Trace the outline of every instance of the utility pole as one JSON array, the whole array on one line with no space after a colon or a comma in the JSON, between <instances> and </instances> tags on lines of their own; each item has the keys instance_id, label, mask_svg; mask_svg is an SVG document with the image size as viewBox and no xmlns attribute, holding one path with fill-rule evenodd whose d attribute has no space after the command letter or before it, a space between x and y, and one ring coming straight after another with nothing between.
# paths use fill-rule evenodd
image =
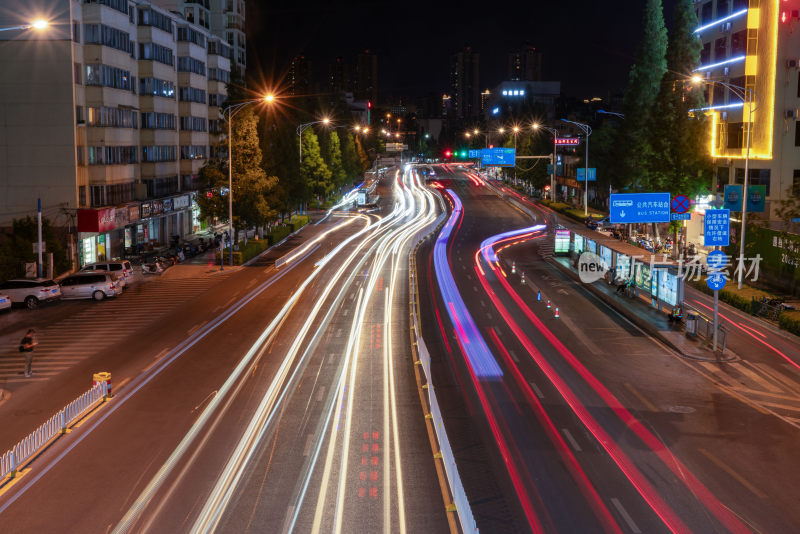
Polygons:
<instances>
[{"instance_id":1,"label":"utility pole","mask_svg":"<svg viewBox=\"0 0 800 534\"><path fill-rule=\"evenodd\" d=\"M38 268L37 270L38 278L43 278L43 254L42 231L42 215L41 198L37 198L37 212L38 246Z\"/></svg>"}]
</instances>

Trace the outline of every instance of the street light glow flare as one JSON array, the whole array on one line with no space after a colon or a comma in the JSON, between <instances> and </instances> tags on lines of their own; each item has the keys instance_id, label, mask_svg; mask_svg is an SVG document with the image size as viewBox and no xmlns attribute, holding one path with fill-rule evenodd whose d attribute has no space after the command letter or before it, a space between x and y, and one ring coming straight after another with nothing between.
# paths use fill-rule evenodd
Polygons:
<instances>
[{"instance_id":1,"label":"street light glow flare","mask_svg":"<svg viewBox=\"0 0 800 534\"><path fill-rule=\"evenodd\" d=\"M502 134L505 132L505 129L501 127L502 128L499 128L498 132Z\"/></svg>"},{"instance_id":2,"label":"street light glow flare","mask_svg":"<svg viewBox=\"0 0 800 534\"><path fill-rule=\"evenodd\" d=\"M33 21L31 25L31 27L37 30L42 30L48 27L49 25L48 21L47 21L43 19L38 19L34 21Z\"/></svg>"},{"instance_id":3,"label":"street light glow flare","mask_svg":"<svg viewBox=\"0 0 800 534\"><path fill-rule=\"evenodd\" d=\"M701 83L703 79L700 75L699 75L696 74L691 77L691 81L696 84Z\"/></svg>"},{"instance_id":4,"label":"street light glow flare","mask_svg":"<svg viewBox=\"0 0 800 534\"><path fill-rule=\"evenodd\" d=\"M476 129L472 132L476 135L480 132L478 131L480 130Z\"/></svg>"},{"instance_id":5,"label":"street light glow flare","mask_svg":"<svg viewBox=\"0 0 800 534\"><path fill-rule=\"evenodd\" d=\"M326 117L322 119L322 123L326 125L330 123L330 119L327 117Z\"/></svg>"},{"instance_id":6,"label":"street light glow flare","mask_svg":"<svg viewBox=\"0 0 800 534\"><path fill-rule=\"evenodd\" d=\"M518 126L514 126L513 129L514 133L518 133L520 129Z\"/></svg>"},{"instance_id":7,"label":"street light glow flare","mask_svg":"<svg viewBox=\"0 0 800 534\"><path fill-rule=\"evenodd\" d=\"M270 93L264 96L264 101L267 103L273 103L275 99L274 95Z\"/></svg>"}]
</instances>

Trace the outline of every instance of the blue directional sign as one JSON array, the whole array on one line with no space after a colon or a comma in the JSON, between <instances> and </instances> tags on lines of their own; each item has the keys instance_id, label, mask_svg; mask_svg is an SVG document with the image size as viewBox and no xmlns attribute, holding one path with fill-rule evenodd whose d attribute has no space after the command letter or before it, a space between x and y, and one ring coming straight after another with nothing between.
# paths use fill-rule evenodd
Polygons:
<instances>
[{"instance_id":1,"label":"blue directional sign","mask_svg":"<svg viewBox=\"0 0 800 534\"><path fill-rule=\"evenodd\" d=\"M723 268L727 263L727 257L723 251L719 250L714 250L707 255L706 261L711 270L719 270Z\"/></svg>"},{"instance_id":2,"label":"blue directional sign","mask_svg":"<svg viewBox=\"0 0 800 534\"><path fill-rule=\"evenodd\" d=\"M718 210L706 210L705 214L704 229L704 246L728 246L730 234L730 210L724 209Z\"/></svg>"},{"instance_id":3,"label":"blue directional sign","mask_svg":"<svg viewBox=\"0 0 800 534\"><path fill-rule=\"evenodd\" d=\"M481 158L482 157L481 153L483 149L469 149L468 154L468 158L473 159Z\"/></svg>"},{"instance_id":4,"label":"blue directional sign","mask_svg":"<svg viewBox=\"0 0 800 534\"><path fill-rule=\"evenodd\" d=\"M585 168L577 168L577 181L585 181L586 170ZM588 181L596 181L596 168L588 168Z\"/></svg>"},{"instance_id":5,"label":"blue directional sign","mask_svg":"<svg viewBox=\"0 0 800 534\"><path fill-rule=\"evenodd\" d=\"M548 175L552 175L554 169L552 164L548 164L547 167L547 171L546 171Z\"/></svg>"},{"instance_id":6,"label":"blue directional sign","mask_svg":"<svg viewBox=\"0 0 800 534\"><path fill-rule=\"evenodd\" d=\"M626 223L651 223L670 222L670 193L621 193L619 194L611 194L610 205L610 220L611 224Z\"/></svg>"},{"instance_id":7,"label":"blue directional sign","mask_svg":"<svg viewBox=\"0 0 800 534\"><path fill-rule=\"evenodd\" d=\"M711 271L708 275L706 282L708 286L711 290L720 290L724 288L727 282L727 278L725 277L724 273L717 271Z\"/></svg>"},{"instance_id":8,"label":"blue directional sign","mask_svg":"<svg viewBox=\"0 0 800 534\"><path fill-rule=\"evenodd\" d=\"M481 154L482 164L485 166L515 166L515 148L508 148L498 147L496 148L482 149Z\"/></svg>"},{"instance_id":9,"label":"blue directional sign","mask_svg":"<svg viewBox=\"0 0 800 534\"><path fill-rule=\"evenodd\" d=\"M672 212L671 215L671 219L672 221L676 221L691 220L691 213L678 213Z\"/></svg>"}]
</instances>

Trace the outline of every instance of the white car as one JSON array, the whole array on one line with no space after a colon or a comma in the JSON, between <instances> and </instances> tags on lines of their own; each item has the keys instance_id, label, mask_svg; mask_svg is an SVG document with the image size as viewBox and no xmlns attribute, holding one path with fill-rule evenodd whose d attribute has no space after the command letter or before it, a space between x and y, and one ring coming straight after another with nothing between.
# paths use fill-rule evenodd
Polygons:
<instances>
[{"instance_id":1,"label":"white car","mask_svg":"<svg viewBox=\"0 0 800 534\"><path fill-rule=\"evenodd\" d=\"M114 297L122 293L121 278L115 274L99 272L94 273L77 273L66 277L60 283L62 295L62 299L86 299L91 298L97 301L101 301L108 297Z\"/></svg>"},{"instance_id":2,"label":"white car","mask_svg":"<svg viewBox=\"0 0 800 534\"><path fill-rule=\"evenodd\" d=\"M0 294L0 310L9 309L11 308L12 303L10 297L7 295Z\"/></svg>"},{"instance_id":3,"label":"white car","mask_svg":"<svg viewBox=\"0 0 800 534\"><path fill-rule=\"evenodd\" d=\"M87 265L82 268L80 272L95 272L99 271L106 272L110 272L117 275L121 278L120 282L123 288L133 279L133 269L130 262L127 260L122 260L120 261L115 261L103 262Z\"/></svg>"},{"instance_id":4,"label":"white car","mask_svg":"<svg viewBox=\"0 0 800 534\"><path fill-rule=\"evenodd\" d=\"M36 308L40 302L54 300L61 298L61 291L58 284L52 280L46 279L17 279L15 280L10 280L0 284L0 294L8 295L13 303L23 303L30 309Z\"/></svg>"}]
</instances>

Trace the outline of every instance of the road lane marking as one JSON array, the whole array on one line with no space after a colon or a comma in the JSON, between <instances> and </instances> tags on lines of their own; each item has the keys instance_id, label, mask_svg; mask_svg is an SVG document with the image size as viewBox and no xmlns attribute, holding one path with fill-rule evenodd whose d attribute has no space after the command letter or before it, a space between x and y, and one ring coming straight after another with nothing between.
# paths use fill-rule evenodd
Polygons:
<instances>
[{"instance_id":1,"label":"road lane marking","mask_svg":"<svg viewBox=\"0 0 800 534\"><path fill-rule=\"evenodd\" d=\"M530 386L531 386L535 393L540 399L544 399L544 396L542 392L537 385L533 382L529 382Z\"/></svg>"},{"instance_id":2,"label":"road lane marking","mask_svg":"<svg viewBox=\"0 0 800 534\"><path fill-rule=\"evenodd\" d=\"M483 307L486 308L487 306L485 302L486 301L481 300L480 302Z\"/></svg>"},{"instance_id":3,"label":"road lane marking","mask_svg":"<svg viewBox=\"0 0 800 534\"><path fill-rule=\"evenodd\" d=\"M303 457L307 457L309 455L312 442L313 434L309 433L307 437L303 451Z\"/></svg>"},{"instance_id":4,"label":"road lane marking","mask_svg":"<svg viewBox=\"0 0 800 534\"><path fill-rule=\"evenodd\" d=\"M624 385L642 404L644 404L647 409L653 412L659 412L660 410L640 393L632 384L626 382Z\"/></svg>"},{"instance_id":5,"label":"road lane marking","mask_svg":"<svg viewBox=\"0 0 800 534\"><path fill-rule=\"evenodd\" d=\"M317 395L317 401L320 402L323 400L326 387L325 385L321 386L319 391Z\"/></svg>"},{"instance_id":6,"label":"road lane marking","mask_svg":"<svg viewBox=\"0 0 800 534\"><path fill-rule=\"evenodd\" d=\"M741 475L734 470L734 469L723 462L712 453L703 448L697 449L712 462L735 479L758 497L763 499L767 498L767 495L754 486Z\"/></svg>"},{"instance_id":7,"label":"road lane marking","mask_svg":"<svg viewBox=\"0 0 800 534\"><path fill-rule=\"evenodd\" d=\"M148 371L155 365L159 362L160 359L168 353L170 349L166 348L162 350L162 351L158 353L150 364L142 370L142 373L146 373Z\"/></svg>"},{"instance_id":8,"label":"road lane marking","mask_svg":"<svg viewBox=\"0 0 800 534\"><path fill-rule=\"evenodd\" d=\"M189 330L187 331L187 335L191 336L191 335L204 326L208 323L208 320L205 321L196 325Z\"/></svg>"},{"instance_id":9,"label":"road lane marking","mask_svg":"<svg viewBox=\"0 0 800 534\"><path fill-rule=\"evenodd\" d=\"M744 374L762 386L768 391L774 393L780 393L784 391L765 379L759 374L747 367L749 366L748 362L743 360L741 365L738 369Z\"/></svg>"},{"instance_id":10,"label":"road lane marking","mask_svg":"<svg viewBox=\"0 0 800 534\"><path fill-rule=\"evenodd\" d=\"M519 363L519 359L518 357L513 350L510 350L508 351L513 360L517 363Z\"/></svg>"},{"instance_id":11,"label":"road lane marking","mask_svg":"<svg viewBox=\"0 0 800 534\"><path fill-rule=\"evenodd\" d=\"M621 503L617 498L611 498L612 503L618 511L628 525L632 532L636 534L641 534L641 531Z\"/></svg>"},{"instance_id":12,"label":"road lane marking","mask_svg":"<svg viewBox=\"0 0 800 534\"><path fill-rule=\"evenodd\" d=\"M289 534L291 531L291 524L292 526L295 510L295 506L294 505L287 507L287 512L285 518L284 524L282 530L282 534Z\"/></svg>"},{"instance_id":13,"label":"road lane marking","mask_svg":"<svg viewBox=\"0 0 800 534\"><path fill-rule=\"evenodd\" d=\"M577 442L567 428L562 428L562 432L570 443L573 448L576 452L582 452L581 448Z\"/></svg>"}]
</instances>

